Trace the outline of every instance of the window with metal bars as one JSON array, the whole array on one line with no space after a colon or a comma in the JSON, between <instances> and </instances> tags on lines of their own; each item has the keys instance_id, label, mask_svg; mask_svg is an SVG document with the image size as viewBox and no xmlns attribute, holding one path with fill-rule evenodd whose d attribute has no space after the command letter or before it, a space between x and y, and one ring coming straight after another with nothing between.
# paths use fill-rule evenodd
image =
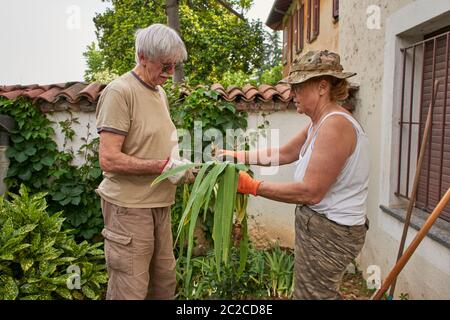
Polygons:
<instances>
[{"instance_id":1,"label":"window with metal bars","mask_svg":"<svg viewBox=\"0 0 450 320\"><path fill-rule=\"evenodd\" d=\"M430 213L450 186L450 90L449 86L450 78L450 27L428 36L422 41L402 49L402 73L399 140L397 190L396 195L408 199L411 192L427 116L430 105L432 105L432 124L423 162L419 177L419 181L415 206ZM450 221L450 207L448 204L441 214L441 218ZM436 98L432 103L435 81L440 80Z\"/></svg>"}]
</instances>

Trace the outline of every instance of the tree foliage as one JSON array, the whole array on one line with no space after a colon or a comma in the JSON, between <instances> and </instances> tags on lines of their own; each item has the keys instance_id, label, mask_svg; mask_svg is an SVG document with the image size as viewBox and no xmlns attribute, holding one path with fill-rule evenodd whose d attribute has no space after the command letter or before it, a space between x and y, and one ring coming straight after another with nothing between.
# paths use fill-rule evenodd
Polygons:
<instances>
[{"instance_id":1,"label":"tree foliage","mask_svg":"<svg viewBox=\"0 0 450 320\"><path fill-rule=\"evenodd\" d=\"M220 81L224 73L231 70L235 72L240 71L250 75L253 70L262 68L268 49L265 44L269 38L260 21L251 21L243 20L229 11L217 1L203 0L179 0L179 6L182 37L188 50L188 59L185 63L185 73L189 82L207 84ZM112 4L104 13L97 15L94 19L98 41L98 50L94 45L89 46L86 55L88 66L85 79L89 81L95 80L95 75L104 73L115 74L122 74L133 68L135 64L134 51L134 33L139 29L155 23L166 23L165 1L147 0L104 0ZM253 0L227 0L237 12L244 12L250 8Z\"/></svg>"}]
</instances>

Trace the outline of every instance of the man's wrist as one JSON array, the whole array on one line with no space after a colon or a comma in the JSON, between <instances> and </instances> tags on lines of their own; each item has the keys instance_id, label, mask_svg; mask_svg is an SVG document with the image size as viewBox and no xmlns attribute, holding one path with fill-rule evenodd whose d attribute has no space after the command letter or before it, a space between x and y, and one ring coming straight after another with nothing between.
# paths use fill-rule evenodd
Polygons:
<instances>
[{"instance_id":1,"label":"man's wrist","mask_svg":"<svg viewBox=\"0 0 450 320\"><path fill-rule=\"evenodd\" d=\"M169 157L165 160L158 160L158 172L161 174L164 170L170 159L170 157Z\"/></svg>"}]
</instances>

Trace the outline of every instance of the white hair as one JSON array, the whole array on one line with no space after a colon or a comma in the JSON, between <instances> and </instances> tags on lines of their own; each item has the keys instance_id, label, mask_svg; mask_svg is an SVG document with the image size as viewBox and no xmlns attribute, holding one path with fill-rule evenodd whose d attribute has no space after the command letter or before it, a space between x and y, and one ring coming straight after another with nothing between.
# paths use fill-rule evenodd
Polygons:
<instances>
[{"instance_id":1,"label":"white hair","mask_svg":"<svg viewBox=\"0 0 450 320\"><path fill-rule=\"evenodd\" d=\"M187 59L187 52L183 41L175 30L163 24L153 24L146 28L140 29L136 32L135 51L135 55L136 63L139 64L139 55L143 55L145 58L152 59L156 59L160 61L177 63Z\"/></svg>"}]
</instances>

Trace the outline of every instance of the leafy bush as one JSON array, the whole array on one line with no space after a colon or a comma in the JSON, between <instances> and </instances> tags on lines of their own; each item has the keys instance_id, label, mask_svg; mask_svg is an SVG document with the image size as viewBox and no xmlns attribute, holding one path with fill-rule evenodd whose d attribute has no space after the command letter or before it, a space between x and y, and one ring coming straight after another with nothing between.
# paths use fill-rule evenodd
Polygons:
<instances>
[{"instance_id":1,"label":"leafy bush","mask_svg":"<svg viewBox=\"0 0 450 320\"><path fill-rule=\"evenodd\" d=\"M240 70L236 71L228 71L223 74L222 78L219 82L225 89L231 86L235 86L242 87L247 84L250 84L256 86L263 85L261 84L276 85L282 78L282 72L283 68L281 63L280 63L272 67L266 68L259 70L255 70L251 73L247 74Z\"/></svg>"},{"instance_id":2,"label":"leafy bush","mask_svg":"<svg viewBox=\"0 0 450 320\"><path fill-rule=\"evenodd\" d=\"M47 192L48 211L51 215L62 210L65 218L64 228L75 228L77 239L90 239L99 234L104 225L100 205L100 198L96 195L95 190L102 178L102 172L99 165L98 154L98 138L82 146L79 151L84 155L86 161L80 168L72 164L74 156L73 151L59 151L56 143L53 139L55 134L52 123L29 99L21 98L13 100L6 100L0 97L0 104L2 111L15 119L17 126L11 133L11 144L6 153L10 161L8 172L5 181L10 192L18 192L19 188L22 183L28 186L31 193ZM69 124L64 121L59 123L68 141L75 135Z\"/></svg>"},{"instance_id":3,"label":"leafy bush","mask_svg":"<svg viewBox=\"0 0 450 320\"><path fill-rule=\"evenodd\" d=\"M217 1L190 0L188 1L179 1L180 30L188 52L189 57L184 66L186 75L190 76L192 83L213 83L218 81L223 73L231 67L236 70L247 72L264 64L264 57L267 53L264 44L265 39L269 40L261 22L242 20L233 15ZM86 79L94 78L102 71L109 73L122 74L135 67L134 36L136 31L153 23L167 23L167 16L164 1L132 0L108 0L110 9L95 16L94 21L97 31L98 49L95 45L88 46L86 54L88 69L85 75ZM246 0L233 1L229 1L238 11L247 10L251 7L252 1Z\"/></svg>"},{"instance_id":4,"label":"leafy bush","mask_svg":"<svg viewBox=\"0 0 450 320\"><path fill-rule=\"evenodd\" d=\"M26 187L22 184L18 195L11 193L12 202L0 197L0 267L0 300L5 299L98 299L102 297L107 277L105 270L103 249L98 248L103 244L99 243L91 245L86 240L78 244L68 230L62 232L61 228L64 220L61 216L62 211L51 216L46 212L47 206L44 193L30 195ZM74 274L67 271L73 266L79 269L81 274L79 279L80 289L70 290L68 283L74 283Z\"/></svg>"},{"instance_id":5,"label":"leafy bush","mask_svg":"<svg viewBox=\"0 0 450 320\"><path fill-rule=\"evenodd\" d=\"M283 67L281 63L279 63L279 64L269 69L267 69L262 72L259 77L259 83L262 84L276 85L281 79L282 81L282 75Z\"/></svg>"}]
</instances>

